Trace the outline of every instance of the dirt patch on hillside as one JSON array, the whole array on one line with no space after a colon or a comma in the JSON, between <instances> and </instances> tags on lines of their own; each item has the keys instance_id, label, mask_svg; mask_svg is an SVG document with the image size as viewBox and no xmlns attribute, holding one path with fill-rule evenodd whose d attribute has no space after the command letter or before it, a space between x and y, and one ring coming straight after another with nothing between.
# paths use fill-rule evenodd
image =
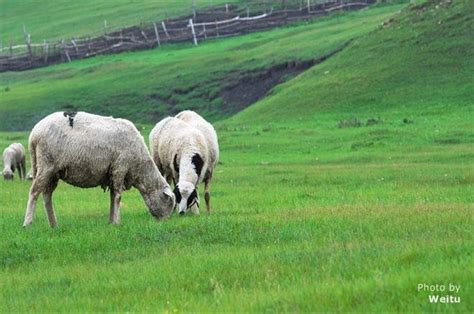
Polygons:
<instances>
[{"instance_id":1,"label":"dirt patch on hillside","mask_svg":"<svg viewBox=\"0 0 474 314\"><path fill-rule=\"evenodd\" d=\"M157 90L155 93L144 96L147 102L154 102L157 104L147 112L148 116L152 121L156 121L160 119L165 115L174 115L185 109L200 111L207 105L208 112L217 116L230 116L244 109L270 94L275 86L289 80L315 65L319 64L336 54L349 45L350 41L348 41L339 48L329 53L318 58L307 60L290 61L274 65L270 67L246 71L241 71L229 72L223 75L212 79L208 81L202 81L197 84L184 86L178 82L176 85L181 86L171 90L171 94L163 94L163 90Z\"/></svg>"},{"instance_id":2,"label":"dirt patch on hillside","mask_svg":"<svg viewBox=\"0 0 474 314\"><path fill-rule=\"evenodd\" d=\"M340 48L319 58L302 61L291 61L276 65L265 69L248 72L236 72L231 75L232 79L230 81L235 82L223 88L220 93L223 103L221 110L227 114L232 114L240 111L266 96L275 86L294 77L313 66L323 62L345 48L351 42L348 42Z\"/></svg>"}]
</instances>

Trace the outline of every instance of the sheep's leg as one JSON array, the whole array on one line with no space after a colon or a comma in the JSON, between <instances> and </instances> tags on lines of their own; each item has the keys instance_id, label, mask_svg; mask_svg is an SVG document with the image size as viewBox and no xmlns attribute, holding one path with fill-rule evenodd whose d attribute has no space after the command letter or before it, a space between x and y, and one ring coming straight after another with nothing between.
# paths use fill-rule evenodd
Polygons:
<instances>
[{"instance_id":1,"label":"sheep's leg","mask_svg":"<svg viewBox=\"0 0 474 314\"><path fill-rule=\"evenodd\" d=\"M30 189L28 202L24 220L23 227L26 227L32 224L33 217L35 213L36 205L37 200L40 193L39 188L38 190L36 182L32 182L34 183Z\"/></svg>"},{"instance_id":2,"label":"sheep's leg","mask_svg":"<svg viewBox=\"0 0 474 314\"><path fill-rule=\"evenodd\" d=\"M53 206L52 199L52 194L57 186L58 179L57 181L53 179L47 189L43 192L43 196L44 204L47 215L48 221L51 228L53 228L57 226L57 222Z\"/></svg>"},{"instance_id":3,"label":"sheep's leg","mask_svg":"<svg viewBox=\"0 0 474 314\"><path fill-rule=\"evenodd\" d=\"M47 214L48 221L51 228L53 228L57 226L57 223L55 214L52 202L52 192L44 192L43 194L44 204Z\"/></svg>"},{"instance_id":4,"label":"sheep's leg","mask_svg":"<svg viewBox=\"0 0 474 314\"><path fill-rule=\"evenodd\" d=\"M110 206L110 210L109 223L112 224L119 224L120 222L120 209L121 193L113 190L111 190L110 193L110 199L111 203Z\"/></svg>"},{"instance_id":5,"label":"sheep's leg","mask_svg":"<svg viewBox=\"0 0 474 314\"><path fill-rule=\"evenodd\" d=\"M21 166L22 165L18 164L14 167L16 167L16 169L18 172L19 181L23 180L22 179L22 171Z\"/></svg>"},{"instance_id":6,"label":"sheep's leg","mask_svg":"<svg viewBox=\"0 0 474 314\"><path fill-rule=\"evenodd\" d=\"M57 179L52 179L54 168L45 166L45 167L40 169L47 169L37 173L36 177L34 178L33 183L30 189L29 198L23 226L25 227L31 224L35 213L36 208L36 204L39 194L43 192L48 192L52 193L57 184Z\"/></svg>"},{"instance_id":7,"label":"sheep's leg","mask_svg":"<svg viewBox=\"0 0 474 314\"><path fill-rule=\"evenodd\" d=\"M22 179L25 180L26 178L26 162L24 159L21 163L22 173Z\"/></svg>"},{"instance_id":8,"label":"sheep's leg","mask_svg":"<svg viewBox=\"0 0 474 314\"><path fill-rule=\"evenodd\" d=\"M209 189L211 177L211 175L210 175L205 179L204 184L205 182L205 198L207 213L209 214L211 210L210 207L210 194Z\"/></svg>"}]
</instances>

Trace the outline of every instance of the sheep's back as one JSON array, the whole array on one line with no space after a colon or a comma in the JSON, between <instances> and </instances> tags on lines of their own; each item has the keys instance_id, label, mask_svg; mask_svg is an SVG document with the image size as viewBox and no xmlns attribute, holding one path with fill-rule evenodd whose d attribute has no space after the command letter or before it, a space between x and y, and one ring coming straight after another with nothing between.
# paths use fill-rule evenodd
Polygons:
<instances>
[{"instance_id":1,"label":"sheep's back","mask_svg":"<svg viewBox=\"0 0 474 314\"><path fill-rule=\"evenodd\" d=\"M71 184L79 186L93 186L99 183L112 167L128 167L130 163L136 162L148 153L143 139L131 122L125 120L99 116L82 112L78 112L70 125L69 117L65 117L61 111L50 115L39 122L33 129L29 139L30 147L34 145L37 156L54 166L60 172L60 177Z\"/></svg>"},{"instance_id":2,"label":"sheep's back","mask_svg":"<svg viewBox=\"0 0 474 314\"><path fill-rule=\"evenodd\" d=\"M195 149L200 152L207 166L208 159L207 153L207 142L203 134L196 128L179 119L172 117L168 117L157 124L152 131L150 135L150 144L155 162L160 165L163 171L168 174L174 174L173 167L174 157L177 156L178 160L188 149Z\"/></svg>"},{"instance_id":3,"label":"sheep's back","mask_svg":"<svg viewBox=\"0 0 474 314\"><path fill-rule=\"evenodd\" d=\"M209 156L209 162L212 169L214 168L218 161L219 157L219 148L217 134L214 128L211 124L198 114L193 111L187 110L176 115L177 118L185 122L198 129L204 136L207 142L208 148L210 153Z\"/></svg>"}]
</instances>

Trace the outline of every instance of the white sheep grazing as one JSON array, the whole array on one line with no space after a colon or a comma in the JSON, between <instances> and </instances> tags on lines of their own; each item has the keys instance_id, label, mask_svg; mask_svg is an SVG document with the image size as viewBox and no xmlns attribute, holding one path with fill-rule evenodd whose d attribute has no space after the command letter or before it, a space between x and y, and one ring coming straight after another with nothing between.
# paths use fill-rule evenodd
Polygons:
<instances>
[{"instance_id":1,"label":"white sheep grazing","mask_svg":"<svg viewBox=\"0 0 474 314\"><path fill-rule=\"evenodd\" d=\"M13 143L3 151L3 165L4 163L3 175L5 180L13 180L13 173L18 170L20 180L24 180L26 175L25 149L21 143Z\"/></svg>"},{"instance_id":2,"label":"white sheep grazing","mask_svg":"<svg viewBox=\"0 0 474 314\"><path fill-rule=\"evenodd\" d=\"M209 164L203 180L205 185L205 199L206 203L207 211L210 212L210 193L209 188L213 173L219 159L219 149L218 138L215 130L213 126L202 117L194 111L187 110L183 111L176 115L176 118L180 119L200 130L205 137L207 141L208 148Z\"/></svg>"},{"instance_id":3,"label":"white sheep grazing","mask_svg":"<svg viewBox=\"0 0 474 314\"><path fill-rule=\"evenodd\" d=\"M52 201L52 194L56 187L59 179L77 187L86 188L101 186L104 190L109 187L111 200L109 222L117 225L120 221L120 207L121 193L133 186L139 190L151 214L157 218L166 218L174 208L175 200L173 193L153 162L142 136L131 122L127 120L89 114L84 112L56 112L44 118L33 129L29 138L29 144L31 155L33 179L24 221L24 226L31 225L38 196L42 192L49 223L51 227L57 226Z\"/></svg>"},{"instance_id":4,"label":"white sheep grazing","mask_svg":"<svg viewBox=\"0 0 474 314\"><path fill-rule=\"evenodd\" d=\"M149 138L152 156L154 161L169 183L174 179L175 187L174 191L179 208L178 211L180 215L184 214L190 208L195 214L199 214L199 199L196 187L203 179L207 170L209 157L208 154L207 142L203 134L197 129L179 119L172 117L168 117L159 122L153 129L150 134Z\"/></svg>"}]
</instances>

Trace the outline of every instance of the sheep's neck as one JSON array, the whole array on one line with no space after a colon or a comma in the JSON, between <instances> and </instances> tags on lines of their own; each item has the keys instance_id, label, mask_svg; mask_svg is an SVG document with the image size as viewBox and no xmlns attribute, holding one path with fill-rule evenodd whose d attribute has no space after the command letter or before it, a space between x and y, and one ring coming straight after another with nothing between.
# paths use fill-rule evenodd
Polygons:
<instances>
[{"instance_id":1,"label":"sheep's neck","mask_svg":"<svg viewBox=\"0 0 474 314\"><path fill-rule=\"evenodd\" d=\"M7 157L4 161L4 170L2 171L11 170L12 168L12 164L10 159L8 158Z\"/></svg>"},{"instance_id":2,"label":"sheep's neck","mask_svg":"<svg viewBox=\"0 0 474 314\"><path fill-rule=\"evenodd\" d=\"M144 162L140 169L136 169L137 171L132 172L138 174L134 179L136 187L143 187L145 191L140 191L145 193L158 188L161 188L160 180L159 179L160 175L159 172L151 159L150 158L150 162Z\"/></svg>"},{"instance_id":3,"label":"sheep's neck","mask_svg":"<svg viewBox=\"0 0 474 314\"><path fill-rule=\"evenodd\" d=\"M199 184L198 183L199 178L196 173L195 170L194 166L191 162L191 158L181 158L180 162L179 173L179 181L185 181L190 182L195 185Z\"/></svg>"}]
</instances>

